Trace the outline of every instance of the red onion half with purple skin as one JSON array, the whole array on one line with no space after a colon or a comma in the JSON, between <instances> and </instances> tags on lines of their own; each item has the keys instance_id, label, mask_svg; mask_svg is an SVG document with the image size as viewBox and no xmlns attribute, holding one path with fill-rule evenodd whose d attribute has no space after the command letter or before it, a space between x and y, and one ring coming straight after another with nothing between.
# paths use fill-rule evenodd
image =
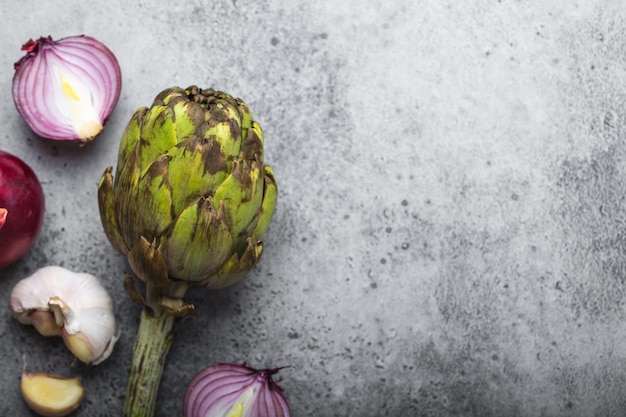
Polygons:
<instances>
[{"instance_id":1,"label":"red onion half with purple skin","mask_svg":"<svg viewBox=\"0 0 626 417\"><path fill-rule=\"evenodd\" d=\"M13 263L26 253L34 244L39 234L42 225L44 213L44 195L40 182L31 168L19 158L6 152L0 151L0 268Z\"/></svg>"},{"instance_id":2,"label":"red onion half with purple skin","mask_svg":"<svg viewBox=\"0 0 626 417\"><path fill-rule=\"evenodd\" d=\"M291 417L288 405L282 394L282 389L272 378L281 368L258 370L242 365L218 363L199 372L189 383L184 400L184 417Z\"/></svg>"},{"instance_id":3,"label":"red onion half with purple skin","mask_svg":"<svg viewBox=\"0 0 626 417\"><path fill-rule=\"evenodd\" d=\"M55 41L49 36L29 41L21 47L27 53L16 63L12 89L14 102L19 113L34 132L43 137L58 140L72 140L84 143L93 139L101 133L107 120L118 101L121 89L121 72L117 59L105 45L91 37L81 35L68 37Z\"/></svg>"}]
</instances>

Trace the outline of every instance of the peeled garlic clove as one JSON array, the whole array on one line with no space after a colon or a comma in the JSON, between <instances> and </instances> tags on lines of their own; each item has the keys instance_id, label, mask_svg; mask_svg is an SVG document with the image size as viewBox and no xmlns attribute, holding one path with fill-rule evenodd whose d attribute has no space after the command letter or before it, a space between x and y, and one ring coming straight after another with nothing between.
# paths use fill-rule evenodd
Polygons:
<instances>
[{"instance_id":1,"label":"peeled garlic clove","mask_svg":"<svg viewBox=\"0 0 626 417\"><path fill-rule=\"evenodd\" d=\"M68 349L80 360L85 363L98 364L109 356L119 335L113 311L112 300L97 278L90 274L73 272L59 266L49 266L40 269L30 276L22 280L14 287L10 299L10 306L14 316L23 324L34 325L40 333L46 336L53 335L61 335Z\"/></svg>"},{"instance_id":2,"label":"peeled garlic clove","mask_svg":"<svg viewBox=\"0 0 626 417\"><path fill-rule=\"evenodd\" d=\"M76 410L81 404L85 396L84 389L81 383L80 377L67 378L55 375L23 371L21 382L21 393L28 407L38 414L45 417L61 417L66 416Z\"/></svg>"}]
</instances>

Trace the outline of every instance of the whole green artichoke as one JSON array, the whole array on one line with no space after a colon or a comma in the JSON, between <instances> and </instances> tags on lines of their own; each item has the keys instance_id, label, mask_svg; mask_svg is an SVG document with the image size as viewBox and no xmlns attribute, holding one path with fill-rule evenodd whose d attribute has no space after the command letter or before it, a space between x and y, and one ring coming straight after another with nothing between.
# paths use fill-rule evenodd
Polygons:
<instances>
[{"instance_id":1,"label":"whole green artichoke","mask_svg":"<svg viewBox=\"0 0 626 417\"><path fill-rule=\"evenodd\" d=\"M210 288L222 288L239 280L256 264L263 250L261 239L271 220L277 200L277 189L272 169L263 163L263 132L245 103L222 92L193 86L186 89L176 87L167 89L157 95L151 107L138 109L127 126L120 144L115 182L109 166L100 180L98 196L102 224L112 246L127 257L134 272L143 280L164 288L181 281Z\"/></svg>"},{"instance_id":2,"label":"whole green artichoke","mask_svg":"<svg viewBox=\"0 0 626 417\"><path fill-rule=\"evenodd\" d=\"M125 416L130 417L151 417L154 413L158 388L167 354L173 339L172 333L176 318L185 314L194 307L183 303L183 297L191 284L212 288L221 288L236 282L255 266L263 250L262 238L271 220L277 200L277 190L272 169L263 163L263 132L245 103L222 92L193 86L186 89L170 88L157 95L151 107L138 109L127 126L120 144L115 180L110 166L105 170L98 187L99 209L104 230L113 247L126 256L135 274L146 283L144 297L136 290L134 277L126 275L125 287L131 299L145 306L141 313L125 401Z\"/></svg>"}]
</instances>

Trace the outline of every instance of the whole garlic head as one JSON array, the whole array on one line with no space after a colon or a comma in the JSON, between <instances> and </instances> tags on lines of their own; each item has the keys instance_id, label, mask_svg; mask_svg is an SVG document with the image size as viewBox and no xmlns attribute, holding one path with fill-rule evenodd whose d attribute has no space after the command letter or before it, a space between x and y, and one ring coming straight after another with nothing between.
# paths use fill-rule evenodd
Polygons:
<instances>
[{"instance_id":1,"label":"whole garlic head","mask_svg":"<svg viewBox=\"0 0 626 417\"><path fill-rule=\"evenodd\" d=\"M97 278L90 274L73 272L58 266L48 266L38 270L32 275L21 280L13 289L10 299L10 307L14 316L20 323L34 326L44 336L58 335L62 337L66 346L80 361L90 364L97 364L105 360L111 353L119 334L113 311L112 300Z\"/></svg>"}]
</instances>

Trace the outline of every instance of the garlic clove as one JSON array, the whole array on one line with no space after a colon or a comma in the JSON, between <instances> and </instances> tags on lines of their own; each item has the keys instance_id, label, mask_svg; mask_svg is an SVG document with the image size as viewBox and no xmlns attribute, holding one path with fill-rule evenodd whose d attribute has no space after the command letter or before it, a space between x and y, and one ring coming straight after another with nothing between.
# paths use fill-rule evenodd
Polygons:
<instances>
[{"instance_id":1,"label":"garlic clove","mask_svg":"<svg viewBox=\"0 0 626 417\"><path fill-rule=\"evenodd\" d=\"M112 300L97 278L89 274L73 272L59 266L49 266L40 269L29 277L23 279L14 287L10 299L10 307L17 320L24 324L34 325L43 336L61 335L67 347L82 362L90 364L98 364L109 356L119 336L119 331L113 312Z\"/></svg>"},{"instance_id":2,"label":"garlic clove","mask_svg":"<svg viewBox=\"0 0 626 417\"><path fill-rule=\"evenodd\" d=\"M63 333L62 336L65 344L72 353L81 361L85 363L93 362L94 358L92 357L93 353L92 348L87 340L78 335L72 334Z\"/></svg>"},{"instance_id":3,"label":"garlic clove","mask_svg":"<svg viewBox=\"0 0 626 417\"><path fill-rule=\"evenodd\" d=\"M99 356L95 356L94 353L95 349L88 339L82 333L74 334L69 334L63 331L61 335L67 348L81 361L85 363L89 363L96 365L108 358L112 351L115 343L119 337L119 331L114 335L108 344Z\"/></svg>"},{"instance_id":4,"label":"garlic clove","mask_svg":"<svg viewBox=\"0 0 626 417\"><path fill-rule=\"evenodd\" d=\"M65 378L61 376L41 373L31 373L24 370L22 375L20 387L23 398L28 407L38 414L45 417L61 417L66 416L74 411L82 404L85 394L80 377Z\"/></svg>"},{"instance_id":5,"label":"garlic clove","mask_svg":"<svg viewBox=\"0 0 626 417\"><path fill-rule=\"evenodd\" d=\"M61 327L58 326L55 319L54 314L48 311L35 310L28 316L30 323L26 324L31 324L37 329L39 333L45 336L60 336L62 332L61 331Z\"/></svg>"}]
</instances>

